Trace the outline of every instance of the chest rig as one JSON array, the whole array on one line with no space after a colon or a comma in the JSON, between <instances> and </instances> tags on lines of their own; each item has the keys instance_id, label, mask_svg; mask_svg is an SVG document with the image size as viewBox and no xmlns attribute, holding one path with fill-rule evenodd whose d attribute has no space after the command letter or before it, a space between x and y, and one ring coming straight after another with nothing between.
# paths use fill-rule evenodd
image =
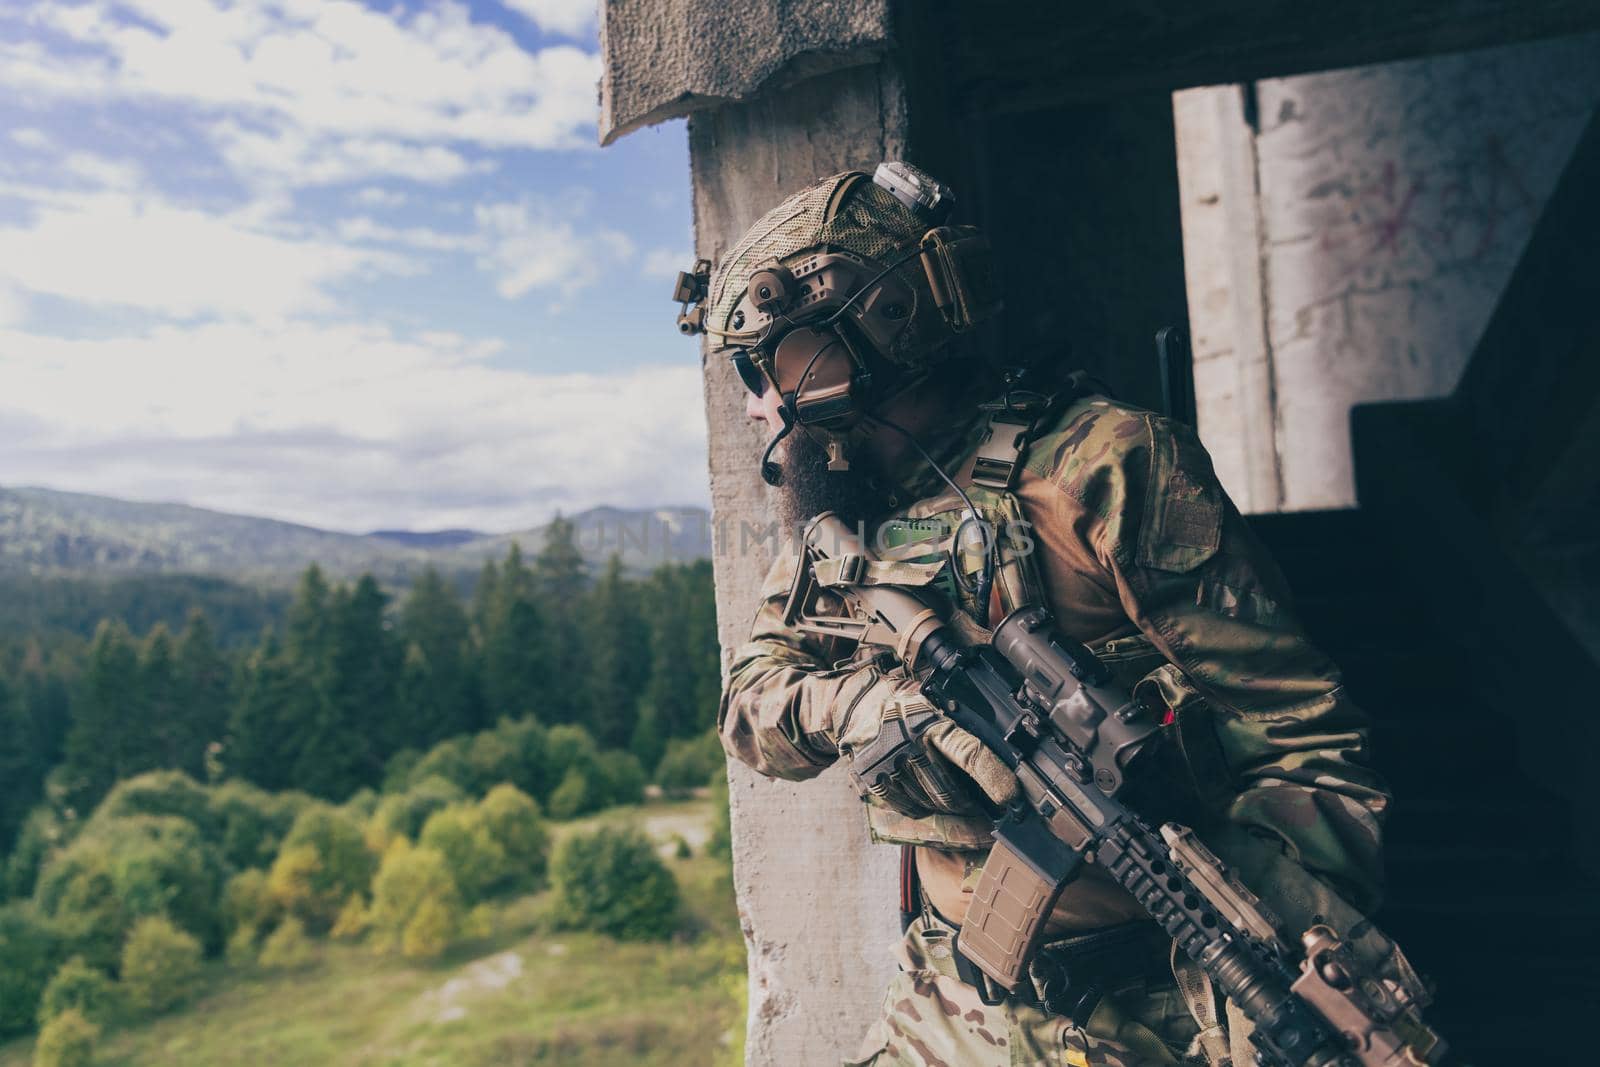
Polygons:
<instances>
[{"instance_id":1,"label":"chest rig","mask_svg":"<svg viewBox=\"0 0 1600 1067\"><path fill-rule=\"evenodd\" d=\"M975 525L966 502L952 489L904 503L878 521L872 531L873 560L843 558L814 578L818 586L888 584L922 589L947 606L938 613L971 643L987 642L991 626L1021 607L1050 607L1048 591L1035 556L1036 534L1014 490L1032 442L1049 431L1078 400L1105 390L1086 376L1073 375L1059 394L1014 390L980 407L988 416L975 424L966 444L952 456L952 479L962 488L982 522ZM868 803L869 828L875 841L962 851L987 849L992 842L992 821L982 816L933 815L915 818L878 804ZM1160 681L1176 671L1143 635L1135 635L1114 640L1093 650L1125 685L1168 689ZM876 669L892 677L905 675L905 668L886 656L872 661ZM985 596L981 581L987 550L993 553L993 587ZM875 654L863 647L856 659L864 666ZM1176 696L1163 691L1151 696L1170 705ZM806 597L791 594L791 611Z\"/></svg>"},{"instance_id":2,"label":"chest rig","mask_svg":"<svg viewBox=\"0 0 1600 1067\"><path fill-rule=\"evenodd\" d=\"M988 640L988 627L1023 606L1046 605L1046 590L1033 555L1032 528L1014 491L1028 445L1079 392L1075 387L1055 396L1013 391L981 407L988 412L968 461L954 475L982 522L974 525L966 503L953 489L915 501L888 515L876 527L874 551L882 562L884 579L931 588L951 606L949 621L973 641ZM940 814L916 818L876 804L868 804L868 823L875 842L921 845L954 850L982 850L992 844L992 820L983 817ZM980 580L987 551L995 554L993 591L985 591Z\"/></svg>"}]
</instances>

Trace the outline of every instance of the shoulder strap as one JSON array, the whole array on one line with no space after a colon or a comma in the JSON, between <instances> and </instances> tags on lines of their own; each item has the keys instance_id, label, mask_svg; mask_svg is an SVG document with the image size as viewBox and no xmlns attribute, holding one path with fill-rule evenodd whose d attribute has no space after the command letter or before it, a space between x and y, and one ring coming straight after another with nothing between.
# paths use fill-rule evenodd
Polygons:
<instances>
[{"instance_id":1,"label":"shoulder strap","mask_svg":"<svg viewBox=\"0 0 1600 1067\"><path fill-rule=\"evenodd\" d=\"M1048 395L1032 391L1009 390L1001 397L980 406L991 413L987 429L976 450L972 470L972 481L979 486L998 492L1008 492L1013 488L1028 447L1067 405L1094 389L1095 382L1080 372L1069 377L1061 391Z\"/></svg>"}]
</instances>

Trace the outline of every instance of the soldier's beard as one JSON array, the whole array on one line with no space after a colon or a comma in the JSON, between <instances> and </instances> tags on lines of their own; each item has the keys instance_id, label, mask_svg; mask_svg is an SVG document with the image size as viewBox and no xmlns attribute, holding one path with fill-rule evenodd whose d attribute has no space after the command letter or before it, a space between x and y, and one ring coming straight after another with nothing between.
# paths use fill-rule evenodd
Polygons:
<instances>
[{"instance_id":1,"label":"soldier's beard","mask_svg":"<svg viewBox=\"0 0 1600 1067\"><path fill-rule=\"evenodd\" d=\"M803 430L796 430L782 444L781 466L783 481L779 496L779 517L785 530L793 531L817 515L827 511L834 511L851 527L880 512L884 505L882 494L873 489L859 467L853 464L849 471L831 472L827 469L828 458L825 447Z\"/></svg>"}]
</instances>

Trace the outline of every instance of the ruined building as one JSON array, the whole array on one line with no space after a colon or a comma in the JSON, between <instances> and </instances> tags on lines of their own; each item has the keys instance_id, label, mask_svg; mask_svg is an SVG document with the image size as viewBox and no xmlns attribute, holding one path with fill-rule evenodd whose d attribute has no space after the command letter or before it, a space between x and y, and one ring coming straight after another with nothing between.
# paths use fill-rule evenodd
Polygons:
<instances>
[{"instance_id":1,"label":"ruined building","mask_svg":"<svg viewBox=\"0 0 1600 1067\"><path fill-rule=\"evenodd\" d=\"M1441 986L1434 1020L1471 1063L1590 1063L1583 1017L1600 999L1592 961L1600 951L1597 869L1600 683L1600 215L1600 5L1566 0L1096 4L793 0L610 0L603 4L602 140L669 118L688 115L697 254L715 259L768 207L814 177L904 157L945 178L963 198L958 218L988 229L1006 280L1005 347L1092 370L1126 398L1195 419L1225 485L1288 570L1302 615L1374 717L1377 752L1399 798L1390 825L1390 901L1381 919ZM894 850L869 846L859 804L841 770L796 787L733 766L735 875L751 956L749 1063L830 1063L852 1049L877 1009L897 934ZM765 441L743 416L742 386L727 365L705 365L714 515L724 525L770 513L754 460ZM722 647L744 640L771 546L716 557ZM1185 325L1193 339L1193 407L1164 398L1152 336L1163 325Z\"/></svg>"}]
</instances>

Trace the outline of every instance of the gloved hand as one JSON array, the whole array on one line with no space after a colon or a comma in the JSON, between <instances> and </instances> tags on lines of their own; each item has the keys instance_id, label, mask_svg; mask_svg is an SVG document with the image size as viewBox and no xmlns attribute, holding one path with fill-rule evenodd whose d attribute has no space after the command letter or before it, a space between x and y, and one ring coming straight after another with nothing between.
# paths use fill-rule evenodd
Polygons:
<instances>
[{"instance_id":1,"label":"gloved hand","mask_svg":"<svg viewBox=\"0 0 1600 1067\"><path fill-rule=\"evenodd\" d=\"M913 818L937 813L976 814L983 811L978 792L1000 807L1014 801L1019 787L1015 774L981 741L949 719L939 716L916 737L890 773L878 775L871 781L858 779L874 800ZM915 679L880 674L839 714L835 734L840 753L867 753L881 737L886 743L907 735L922 716L936 711L921 693Z\"/></svg>"}]
</instances>

